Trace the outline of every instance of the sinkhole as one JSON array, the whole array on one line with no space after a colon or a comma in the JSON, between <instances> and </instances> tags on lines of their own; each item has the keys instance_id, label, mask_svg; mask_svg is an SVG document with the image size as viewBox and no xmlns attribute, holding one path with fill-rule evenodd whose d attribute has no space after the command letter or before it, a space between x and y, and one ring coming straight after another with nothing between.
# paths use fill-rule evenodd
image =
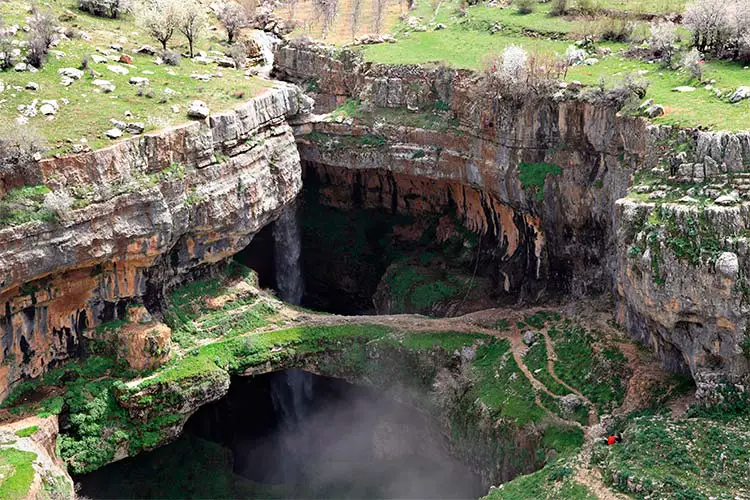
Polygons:
<instances>
[{"instance_id":1,"label":"sinkhole","mask_svg":"<svg viewBox=\"0 0 750 500\"><path fill-rule=\"evenodd\" d=\"M202 407L189 419L181 436L172 444L109 465L97 471L75 478L80 484L80 495L90 498L476 498L485 493L481 480L451 454L447 437L441 433L438 424L408 404L399 402L370 388L296 369L290 369L256 376L233 378L227 395L220 400Z\"/></svg>"}]
</instances>

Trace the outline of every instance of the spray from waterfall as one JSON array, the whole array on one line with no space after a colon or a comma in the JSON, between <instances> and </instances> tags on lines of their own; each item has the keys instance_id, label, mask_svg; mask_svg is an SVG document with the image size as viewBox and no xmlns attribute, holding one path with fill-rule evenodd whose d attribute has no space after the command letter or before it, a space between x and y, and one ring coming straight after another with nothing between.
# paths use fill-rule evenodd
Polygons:
<instances>
[{"instance_id":1,"label":"spray from waterfall","mask_svg":"<svg viewBox=\"0 0 750 500\"><path fill-rule=\"evenodd\" d=\"M301 243L296 208L293 204L285 207L281 215L274 225L273 233L277 288L280 298L289 303L299 305L301 302L304 289L300 265Z\"/></svg>"}]
</instances>

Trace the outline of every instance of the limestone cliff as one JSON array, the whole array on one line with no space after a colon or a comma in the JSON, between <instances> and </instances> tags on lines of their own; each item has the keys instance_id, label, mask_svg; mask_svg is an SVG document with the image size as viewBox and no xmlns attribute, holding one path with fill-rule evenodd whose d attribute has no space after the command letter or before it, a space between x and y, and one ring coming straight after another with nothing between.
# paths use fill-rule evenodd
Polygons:
<instances>
[{"instance_id":1,"label":"limestone cliff","mask_svg":"<svg viewBox=\"0 0 750 500\"><path fill-rule=\"evenodd\" d=\"M0 353L0 399L22 378L40 376L46 369L81 353L83 331L111 320L124 319L128 303L145 304L148 309L158 309L164 291L194 269L226 258L246 246L258 230L275 218L283 206L294 198L302 187L299 158L287 117L309 111L308 101L295 86L280 84L231 111L121 142L97 151L41 161L44 182L52 191L63 189L76 193L83 199L58 222L33 222L0 230L0 302L5 306L0 326L2 349Z\"/></svg>"},{"instance_id":2,"label":"limestone cliff","mask_svg":"<svg viewBox=\"0 0 750 500\"><path fill-rule=\"evenodd\" d=\"M750 166L750 133L709 132L651 125L644 119L620 115L616 96L564 85L552 96L517 101L499 96L475 73L436 66L388 66L364 62L352 52L301 43L289 43L277 48L276 75L306 86L322 111L328 111L352 99L369 112L370 121L333 114L296 126L301 158L327 172L331 168L356 172L368 187L403 210L416 183L379 182L385 175L425 179L419 190L421 197L433 187L432 198L451 197L468 227L482 233L494 231L505 250L503 260L519 262L513 251L536 255L518 274L508 273L507 291L517 295L530 280L541 280L541 287L575 296L614 292L619 320L634 337L650 344L670 368L691 371L703 397L712 392L718 382L727 381L744 390L750 370L750 339L746 333L748 256L746 200L750 200L750 184L744 173ZM644 223L654 209L665 210L660 230L651 234L651 250L636 237L645 238ZM430 119L436 109L443 111L442 120ZM523 240L512 237L518 234L534 235ZM420 207L413 205L405 209L417 213ZM644 186L631 188L647 178Z\"/></svg>"}]
</instances>

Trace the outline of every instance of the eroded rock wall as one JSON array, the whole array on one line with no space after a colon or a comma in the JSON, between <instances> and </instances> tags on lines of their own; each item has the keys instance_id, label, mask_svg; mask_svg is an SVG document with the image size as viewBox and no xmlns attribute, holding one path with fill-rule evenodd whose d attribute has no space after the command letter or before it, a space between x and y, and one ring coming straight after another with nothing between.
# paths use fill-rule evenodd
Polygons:
<instances>
[{"instance_id":1,"label":"eroded rock wall","mask_svg":"<svg viewBox=\"0 0 750 500\"><path fill-rule=\"evenodd\" d=\"M328 111L352 98L365 104L374 118L368 123L334 116L296 127L302 159L340 169L361 170L380 169L470 188L526 217L533 217L541 231L536 240L543 246L542 279L575 296L614 292L619 320L633 337L650 344L671 369L690 371L698 383L700 396L710 396L718 384L727 380L741 390L747 389L750 370L750 338L746 330L749 260L747 249L747 206L750 196L750 132L712 132L651 125L645 119L620 116L612 99L567 86L548 99L533 95L517 103L500 97L475 73L436 66L388 66L364 62L351 52L333 52L327 47L288 43L277 48L277 75L306 86L316 100L319 111ZM644 256L647 245L635 241L650 213L663 207L674 215L651 240L658 241L659 257L654 257L656 249ZM560 167L536 186L524 185L523 170L536 162ZM645 195L626 198L634 182L645 176L655 178ZM445 110L446 123L419 125L419 113ZM678 198L662 183L682 182L687 198L675 208L668 205ZM704 235L695 234L695 221L701 220ZM728 196L719 207L711 202L721 194ZM686 258L684 245L700 247ZM474 227L483 227L480 216ZM406 110L414 113L404 120Z\"/></svg>"},{"instance_id":2,"label":"eroded rock wall","mask_svg":"<svg viewBox=\"0 0 750 500\"><path fill-rule=\"evenodd\" d=\"M59 222L35 222L0 230L0 302L4 307L0 324L0 400L17 380L42 375L47 368L80 353L82 331L107 321L123 318L128 303L145 303L147 308L158 309L163 291L200 266L221 261L245 247L256 232L276 217L283 206L295 198L301 188L301 166L287 117L308 111L308 102L295 86L281 84L229 112L213 115L206 121L194 122L117 143L99 151L41 161L45 184L54 190L62 188L92 193L90 203L72 210Z\"/></svg>"}]
</instances>

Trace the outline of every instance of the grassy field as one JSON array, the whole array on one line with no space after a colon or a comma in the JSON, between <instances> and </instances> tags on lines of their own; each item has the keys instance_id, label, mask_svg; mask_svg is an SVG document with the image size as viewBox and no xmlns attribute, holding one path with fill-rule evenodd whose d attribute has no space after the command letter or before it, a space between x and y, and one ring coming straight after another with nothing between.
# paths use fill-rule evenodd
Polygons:
<instances>
[{"instance_id":1,"label":"grassy field","mask_svg":"<svg viewBox=\"0 0 750 500\"><path fill-rule=\"evenodd\" d=\"M257 94L273 84L258 78L245 76L243 71L200 64L184 57L178 67L155 64L153 56L135 54L134 50L145 44L158 45L138 30L131 15L119 20L96 17L77 10L77 2L70 0L51 0L43 6L49 6L58 18L62 16L61 26L91 35L90 42L78 37L62 42L54 49L65 54L59 57L50 54L47 64L38 73L8 71L0 72L0 81L4 82L6 89L0 96L0 121L9 125L19 114L17 106L28 105L34 100L55 99L61 106L55 117L37 116L30 118L26 126L34 129L48 141L52 153L64 151L69 147L68 139L76 142L85 137L90 147L97 148L112 142L103 133L112 127L111 119L144 123L148 131L187 121L187 105L191 100L200 99L206 102L212 112L228 108ZM94 65L90 56L97 53L97 48L108 49L111 44L122 44L125 53L133 57L133 65L119 64L113 61ZM16 0L0 3L0 15L5 25L24 24L29 3ZM90 71L84 71L84 77L66 88L61 85L58 70L62 68L80 68L85 55L89 56ZM198 45L199 49L226 51L223 31L211 31ZM129 78L134 76L149 78L149 89L140 96L138 86L129 84ZM96 79L108 80L117 88L106 95L91 83ZM175 36L169 47L183 52L187 46L183 36ZM223 76L204 82L191 78L190 74L217 74L219 69ZM119 66L128 70L128 75L113 73L107 66ZM39 84L39 90L33 91L23 89L29 81ZM171 110L174 104L181 105L178 113ZM20 29L17 40L22 40L24 33ZM164 93L167 88L175 92L170 96ZM61 99L67 99L69 104L63 104ZM133 116L126 118L126 110Z\"/></svg>"},{"instance_id":2,"label":"grassy field","mask_svg":"<svg viewBox=\"0 0 750 500\"><path fill-rule=\"evenodd\" d=\"M391 64L411 64L438 63L460 68L483 70L490 60L498 57L505 47L513 45L524 47L530 53L555 54L562 57L569 46L584 35L594 33L598 22L589 17L554 17L549 15L550 4L539 4L532 14L522 15L512 6L504 8L481 5L469 7L465 17L456 16L456 3L443 3L434 19L448 26L444 30L417 32L408 30L405 24L398 24L393 30L399 39L398 43L366 46L360 50L367 61ZM591 65L576 65L569 69L566 79L596 86L602 81L609 86L615 85L627 75L634 75L649 81L647 96L665 107L665 114L653 120L658 123L715 129L744 130L748 128L747 115L750 110L750 99L733 105L725 98L740 85L746 85L750 79L750 69L737 63L722 61L707 61L704 65L705 81L712 81L711 89L704 88L684 72L666 68L622 55L628 43L598 42L596 47L612 49L612 55L600 57L598 63ZM637 13L671 11L682 7L682 2L664 1L600 2L603 8L618 9ZM433 17L429 2L420 2L411 13L425 20ZM648 25L634 19L641 32L640 38L648 38ZM696 91L683 93L671 90L680 86L695 86ZM494 25L500 25L502 30L494 34L489 29ZM717 97L712 89L719 89L724 97Z\"/></svg>"}]
</instances>

